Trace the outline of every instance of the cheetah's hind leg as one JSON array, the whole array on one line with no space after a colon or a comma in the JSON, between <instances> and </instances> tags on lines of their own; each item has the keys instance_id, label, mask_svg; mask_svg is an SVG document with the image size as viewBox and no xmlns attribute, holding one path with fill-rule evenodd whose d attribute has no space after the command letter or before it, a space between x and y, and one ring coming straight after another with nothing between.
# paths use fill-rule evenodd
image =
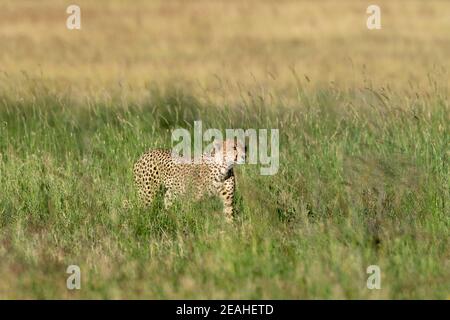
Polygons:
<instances>
[{"instance_id":1,"label":"cheetah's hind leg","mask_svg":"<svg viewBox=\"0 0 450 320\"><path fill-rule=\"evenodd\" d=\"M154 189L153 192L152 197L149 204L152 208L153 209L161 210L162 208L167 209L166 202L167 193L168 193L166 188L162 185L158 186L160 187Z\"/></svg>"},{"instance_id":2,"label":"cheetah's hind leg","mask_svg":"<svg viewBox=\"0 0 450 320\"><path fill-rule=\"evenodd\" d=\"M157 188L149 189L138 188L138 194L139 200L141 204L144 208L154 208L159 209L163 208L164 205L165 207L165 199L166 189L162 185Z\"/></svg>"}]
</instances>

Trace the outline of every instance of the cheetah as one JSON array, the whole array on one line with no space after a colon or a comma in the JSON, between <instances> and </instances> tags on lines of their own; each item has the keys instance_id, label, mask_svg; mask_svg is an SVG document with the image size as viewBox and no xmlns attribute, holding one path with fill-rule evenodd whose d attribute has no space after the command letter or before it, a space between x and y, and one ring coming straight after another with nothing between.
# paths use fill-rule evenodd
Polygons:
<instances>
[{"instance_id":1,"label":"cheetah","mask_svg":"<svg viewBox=\"0 0 450 320\"><path fill-rule=\"evenodd\" d=\"M233 221L234 209L233 204L236 184L233 168L235 164L241 164L245 162L246 147L240 142L233 139L216 142L211 153L204 153L199 161L185 161L181 157L172 155L171 150L159 149L150 150L141 156L135 164L133 170L135 183L137 187L139 197L145 206L149 206L161 186L164 191L164 205L167 209L173 202L175 198L184 194L188 194L197 200L205 196L217 195L221 198L223 205L223 211L227 221Z\"/></svg>"}]
</instances>

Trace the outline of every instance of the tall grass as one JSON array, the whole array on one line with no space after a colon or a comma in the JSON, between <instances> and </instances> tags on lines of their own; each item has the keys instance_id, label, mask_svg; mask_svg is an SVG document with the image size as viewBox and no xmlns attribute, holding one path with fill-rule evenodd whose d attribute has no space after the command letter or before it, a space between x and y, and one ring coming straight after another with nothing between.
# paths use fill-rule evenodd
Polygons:
<instances>
[{"instance_id":1,"label":"tall grass","mask_svg":"<svg viewBox=\"0 0 450 320\"><path fill-rule=\"evenodd\" d=\"M80 102L68 96L44 93L21 99L2 94L0 107L0 297L5 298L447 298L450 292L449 230L449 104L443 92L430 96L408 96L381 89L357 89L353 90L323 89L309 94L299 89L295 102L284 103L282 98L268 100L250 92L233 105L220 105L177 89L151 90L150 99L138 104L116 99L90 99ZM171 129L192 126L194 120L203 120L203 128L280 128L280 170L275 176L261 176L257 166L244 165L237 168L238 194L238 215L235 223L226 225L218 199L212 198L196 203L179 201L172 209L164 210L159 200L148 210L138 205L131 174L132 163L149 147L170 147ZM71 264L80 265L82 274L82 290L69 291L66 287L66 267ZM382 290L368 290L366 268L373 264L381 266Z\"/></svg>"}]
</instances>

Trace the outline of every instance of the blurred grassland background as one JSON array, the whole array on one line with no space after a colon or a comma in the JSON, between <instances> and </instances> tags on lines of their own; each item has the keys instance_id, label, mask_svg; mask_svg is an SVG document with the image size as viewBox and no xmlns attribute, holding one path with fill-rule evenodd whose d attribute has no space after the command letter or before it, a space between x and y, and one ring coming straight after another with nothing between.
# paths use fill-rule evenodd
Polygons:
<instances>
[{"instance_id":1,"label":"blurred grassland background","mask_svg":"<svg viewBox=\"0 0 450 320\"><path fill-rule=\"evenodd\" d=\"M265 92L296 92L297 85L294 74L303 79L304 75L310 79L312 88L328 86L331 82L340 88L346 88L371 84L401 89L424 90L430 87L430 74L440 86L447 87L449 83L448 68L450 54L449 17L450 4L446 1L376 1L382 9L382 31L369 31L366 27L368 1L296 1L175 1L104 1L77 1L82 10L82 31L69 31L65 27L67 1L3 1L0 16L0 65L2 73L1 85L13 87L11 92L34 90L37 84L60 94L84 95L121 94L139 99L148 93L148 86L169 84L188 87L190 91L214 97L238 97L237 93L251 88Z\"/></svg>"},{"instance_id":2,"label":"blurred grassland background","mask_svg":"<svg viewBox=\"0 0 450 320\"><path fill-rule=\"evenodd\" d=\"M329 298L351 299L408 298L449 298L450 290L449 207L449 127L450 1L375 1L382 9L382 30L369 31L366 27L368 1L217 1L76 1L81 8L82 29L76 32L65 29L67 1L0 1L0 298ZM195 203L179 203L165 211L158 200L149 210L138 205L131 175L132 164L147 148L169 146L171 130L180 127L192 128L193 120L203 120L203 128L280 128L280 171L274 176L260 176L258 166L243 165L237 168L238 190L236 223L225 225L217 198ZM66 287L66 267L72 263L81 266L82 290L69 291ZM366 268L373 263L382 267L382 290L368 290Z\"/></svg>"}]
</instances>

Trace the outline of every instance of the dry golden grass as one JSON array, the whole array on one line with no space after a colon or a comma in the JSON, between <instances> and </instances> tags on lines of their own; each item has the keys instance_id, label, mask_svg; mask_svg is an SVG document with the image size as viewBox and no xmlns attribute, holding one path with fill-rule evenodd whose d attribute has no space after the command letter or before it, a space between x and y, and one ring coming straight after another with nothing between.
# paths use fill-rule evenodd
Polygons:
<instances>
[{"instance_id":1,"label":"dry golden grass","mask_svg":"<svg viewBox=\"0 0 450 320\"><path fill-rule=\"evenodd\" d=\"M1 85L21 94L41 85L54 92L96 96L108 95L119 92L127 97L141 98L149 85L165 85L181 86L213 96L230 95L249 89L260 90L261 94L269 92L294 92L297 86L295 74L303 81L308 78L312 89L332 84L341 88L370 85L396 88L425 90L435 85L428 77L430 73L439 86L447 87L449 83L448 71L450 51L449 20L450 2L443 1L375 1L382 9L382 30L372 32L366 28L366 7L373 2L355 1L172 1L159 0L145 1L77 1L81 8L82 31L69 31L65 26L67 1L4 1L0 13L0 41L2 49L0 55Z\"/></svg>"}]
</instances>

